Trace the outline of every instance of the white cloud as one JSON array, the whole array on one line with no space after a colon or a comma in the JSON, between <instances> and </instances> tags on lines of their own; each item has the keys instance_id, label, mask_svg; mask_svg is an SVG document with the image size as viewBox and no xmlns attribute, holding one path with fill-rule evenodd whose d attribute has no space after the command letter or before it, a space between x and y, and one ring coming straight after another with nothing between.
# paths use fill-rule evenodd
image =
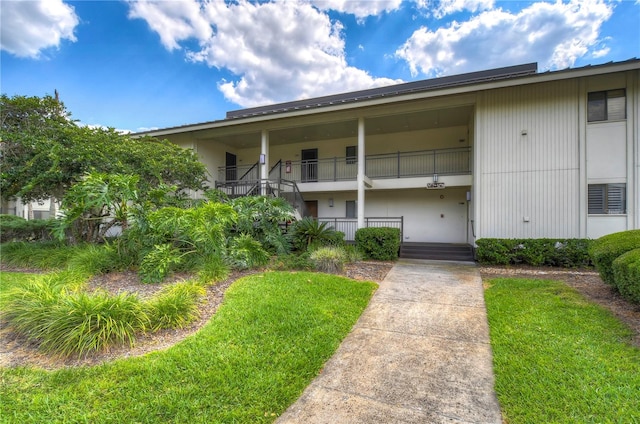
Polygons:
<instances>
[{"instance_id":1,"label":"white cloud","mask_svg":"<svg viewBox=\"0 0 640 424\"><path fill-rule=\"evenodd\" d=\"M473 13L494 8L495 0L442 0L438 1L428 0L417 0L417 4L418 8L428 10L438 19L451 14L464 11L471 12Z\"/></svg>"},{"instance_id":2,"label":"white cloud","mask_svg":"<svg viewBox=\"0 0 640 424\"><path fill-rule=\"evenodd\" d=\"M564 68L573 65L577 59L587 54L599 44L598 51L603 51L599 34L602 23L611 18L613 6L601 0L586 1L572 0L566 3L559 1L552 3L541 2L535 3L515 14L498 9L483 12L467 21L460 23L454 21L448 26L432 31L424 27L417 30L396 52L396 56L406 60L413 75L420 73L432 76L465 72L536 61L545 69Z\"/></svg>"},{"instance_id":3,"label":"white cloud","mask_svg":"<svg viewBox=\"0 0 640 424\"><path fill-rule=\"evenodd\" d=\"M374 1L370 0L308 0L320 10L332 10L353 15L361 21L368 16L375 16L394 11L400 8L402 0L378 0Z\"/></svg>"},{"instance_id":4,"label":"white cloud","mask_svg":"<svg viewBox=\"0 0 640 424\"><path fill-rule=\"evenodd\" d=\"M52 47L59 47L62 40L76 41L74 30L80 21L73 8L59 0L1 0L0 5L0 43L2 49L19 57L39 58L42 50Z\"/></svg>"},{"instance_id":5,"label":"white cloud","mask_svg":"<svg viewBox=\"0 0 640 424\"><path fill-rule=\"evenodd\" d=\"M219 1L203 3L193 0L177 2L132 2L130 16L145 19L153 30L157 32L166 48L170 50L180 48L180 42L189 39L197 40L199 47L196 51L186 51L187 58L195 62L202 62L214 67L228 70L239 78L230 81L219 81L218 88L228 100L246 107L374 87L399 82L391 79L371 77L366 71L347 65L344 53L345 45L342 33L342 25L307 2L284 1L280 2L255 3L242 0L229 4Z\"/></svg>"}]
</instances>

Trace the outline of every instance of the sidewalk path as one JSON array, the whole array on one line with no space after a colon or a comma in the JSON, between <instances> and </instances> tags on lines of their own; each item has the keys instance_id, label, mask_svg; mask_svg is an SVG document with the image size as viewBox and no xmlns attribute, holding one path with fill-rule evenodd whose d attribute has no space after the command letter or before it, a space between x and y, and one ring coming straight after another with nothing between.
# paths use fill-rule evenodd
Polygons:
<instances>
[{"instance_id":1,"label":"sidewalk path","mask_svg":"<svg viewBox=\"0 0 640 424\"><path fill-rule=\"evenodd\" d=\"M277 420L277 424L294 423L313 424L406 423L501 423L501 414L495 394L491 352L481 278L474 263L400 260L381 284L364 313L320 374L307 388L299 399Z\"/></svg>"}]
</instances>

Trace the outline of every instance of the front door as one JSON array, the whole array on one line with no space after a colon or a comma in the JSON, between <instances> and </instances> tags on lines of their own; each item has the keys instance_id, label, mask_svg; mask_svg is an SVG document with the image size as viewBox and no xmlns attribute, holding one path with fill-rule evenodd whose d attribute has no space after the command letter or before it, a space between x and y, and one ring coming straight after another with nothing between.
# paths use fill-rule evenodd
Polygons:
<instances>
[{"instance_id":1,"label":"front door","mask_svg":"<svg viewBox=\"0 0 640 424\"><path fill-rule=\"evenodd\" d=\"M228 152L226 152L225 167L226 170L225 175L225 181L235 181L237 178L237 159L236 155Z\"/></svg>"},{"instance_id":2,"label":"front door","mask_svg":"<svg viewBox=\"0 0 640 424\"><path fill-rule=\"evenodd\" d=\"M318 149L306 149L301 151L301 182L313 182L317 181L317 173L318 153Z\"/></svg>"},{"instance_id":3,"label":"front door","mask_svg":"<svg viewBox=\"0 0 640 424\"><path fill-rule=\"evenodd\" d=\"M312 200L310 201L305 201L305 206L309 215L310 216L314 218L318 218L318 201L316 200Z\"/></svg>"}]
</instances>

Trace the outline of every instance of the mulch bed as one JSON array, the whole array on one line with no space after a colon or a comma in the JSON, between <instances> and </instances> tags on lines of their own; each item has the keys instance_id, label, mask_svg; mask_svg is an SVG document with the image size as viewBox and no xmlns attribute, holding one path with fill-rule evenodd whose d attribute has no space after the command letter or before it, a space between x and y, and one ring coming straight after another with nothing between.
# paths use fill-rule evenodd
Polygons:
<instances>
[{"instance_id":1,"label":"mulch bed","mask_svg":"<svg viewBox=\"0 0 640 424\"><path fill-rule=\"evenodd\" d=\"M133 347L125 346L115 346L106 351L80 357L63 358L41 353L36 345L15 334L5 326L0 327L0 366L9 367L30 365L46 369L54 369L79 366L91 366L121 358L140 356L150 352L168 348L199 330L208 322L222 302L226 289L237 279L260 271L252 271L234 272L225 280L209 287L200 308L200 318L187 327L173 330L164 330L139 336ZM483 279L502 277L516 277L560 280L577 290L589 299L611 310L613 314L628 325L634 332L633 344L640 347L640 305L634 305L625 300L610 286L603 283L596 271L555 268L538 268L522 266L499 267L495 266L479 266ZM173 275L172 279L162 284L144 284L140 282L137 274L132 272L123 272L94 277L88 284L88 290L102 289L114 293L125 291L138 294L142 298L149 298L164 286L173 282L189 278L188 274ZM346 266L342 274L354 280L381 282L393 266L393 262L360 261ZM3 271L34 271L2 268Z\"/></svg>"}]
</instances>

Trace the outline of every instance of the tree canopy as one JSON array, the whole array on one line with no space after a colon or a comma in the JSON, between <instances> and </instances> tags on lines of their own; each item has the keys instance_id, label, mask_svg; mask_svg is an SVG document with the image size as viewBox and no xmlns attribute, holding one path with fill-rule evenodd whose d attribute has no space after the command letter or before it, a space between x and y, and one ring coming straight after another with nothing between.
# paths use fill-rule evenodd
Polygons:
<instances>
[{"instance_id":1,"label":"tree canopy","mask_svg":"<svg viewBox=\"0 0 640 424\"><path fill-rule=\"evenodd\" d=\"M60 200L70 187L91 172L110 174L137 175L139 179L138 188L142 195L160 186L174 186L176 194L191 189L203 189L206 181L206 169L193 151L181 148L169 142L149 137L134 138L129 135L120 133L113 129L93 128L77 125L63 104L52 96L38 97L17 96L9 97L2 93L0 101L0 190L4 199L19 197L24 201L43 200L52 197Z\"/></svg>"}]
</instances>

